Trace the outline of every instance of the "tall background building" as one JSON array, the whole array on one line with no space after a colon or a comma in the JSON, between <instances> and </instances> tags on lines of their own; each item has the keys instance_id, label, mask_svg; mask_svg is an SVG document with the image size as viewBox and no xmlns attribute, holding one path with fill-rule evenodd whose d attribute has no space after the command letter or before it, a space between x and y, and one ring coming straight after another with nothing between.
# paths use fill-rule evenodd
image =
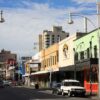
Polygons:
<instances>
[{"instance_id":1,"label":"tall background building","mask_svg":"<svg viewBox=\"0 0 100 100\"><path fill-rule=\"evenodd\" d=\"M12 69L12 67L16 68L14 67L16 62L17 62L17 55L12 53L10 52L12 51L7 51L3 49L2 49L0 53L0 78L6 79L9 75L10 78L10 73ZM8 72L9 70L9 74Z\"/></svg>"},{"instance_id":2,"label":"tall background building","mask_svg":"<svg viewBox=\"0 0 100 100\"><path fill-rule=\"evenodd\" d=\"M62 26L53 26L53 30L52 31L44 30L42 34L40 35L39 36L39 51L41 51L43 49L47 48L52 45L59 42L60 41L64 39L69 36L69 33L62 30Z\"/></svg>"}]
</instances>

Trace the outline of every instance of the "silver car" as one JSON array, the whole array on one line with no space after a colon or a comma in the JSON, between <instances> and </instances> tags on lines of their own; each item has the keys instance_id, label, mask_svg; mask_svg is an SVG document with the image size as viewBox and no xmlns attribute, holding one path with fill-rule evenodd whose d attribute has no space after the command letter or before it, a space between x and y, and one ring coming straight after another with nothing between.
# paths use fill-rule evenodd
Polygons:
<instances>
[{"instance_id":1,"label":"silver car","mask_svg":"<svg viewBox=\"0 0 100 100\"><path fill-rule=\"evenodd\" d=\"M4 87L8 87L12 85L11 84L8 80L3 80L3 83Z\"/></svg>"},{"instance_id":2,"label":"silver car","mask_svg":"<svg viewBox=\"0 0 100 100\"><path fill-rule=\"evenodd\" d=\"M62 93L61 90L61 83L56 83L52 90L52 94L57 94L58 95Z\"/></svg>"}]
</instances>

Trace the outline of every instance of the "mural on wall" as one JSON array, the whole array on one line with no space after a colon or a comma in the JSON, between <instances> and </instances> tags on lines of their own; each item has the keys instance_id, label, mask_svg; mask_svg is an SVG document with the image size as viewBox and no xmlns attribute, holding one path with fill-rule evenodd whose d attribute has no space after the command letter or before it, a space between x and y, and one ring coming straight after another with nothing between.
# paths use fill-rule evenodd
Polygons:
<instances>
[{"instance_id":1,"label":"mural on wall","mask_svg":"<svg viewBox=\"0 0 100 100\"><path fill-rule=\"evenodd\" d=\"M68 46L69 45L65 44L63 46L63 54L65 58L68 58L69 57L68 50Z\"/></svg>"}]
</instances>

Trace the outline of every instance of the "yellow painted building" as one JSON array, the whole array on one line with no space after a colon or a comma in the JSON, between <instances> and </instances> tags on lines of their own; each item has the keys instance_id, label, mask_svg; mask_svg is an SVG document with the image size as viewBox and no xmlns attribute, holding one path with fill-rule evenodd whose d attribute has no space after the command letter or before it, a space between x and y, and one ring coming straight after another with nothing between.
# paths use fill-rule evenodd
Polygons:
<instances>
[{"instance_id":1,"label":"yellow painted building","mask_svg":"<svg viewBox=\"0 0 100 100\"><path fill-rule=\"evenodd\" d=\"M55 73L59 71L59 69L58 65L59 59L58 50L59 48L57 43L55 43L55 44L46 49L43 49L41 52L40 58L41 60L41 66L40 71L39 71L35 73L34 74L35 81L38 82L40 87L44 87L45 88L50 87L50 83L52 82L53 83L56 79L55 80L56 76L55 78Z\"/></svg>"},{"instance_id":2,"label":"yellow painted building","mask_svg":"<svg viewBox=\"0 0 100 100\"><path fill-rule=\"evenodd\" d=\"M54 71L58 71L59 69L58 64L59 60L58 51L59 48L57 43L53 45L46 49L42 50L41 57L41 61L42 59L41 64L41 70L46 70L47 71L51 70Z\"/></svg>"}]
</instances>

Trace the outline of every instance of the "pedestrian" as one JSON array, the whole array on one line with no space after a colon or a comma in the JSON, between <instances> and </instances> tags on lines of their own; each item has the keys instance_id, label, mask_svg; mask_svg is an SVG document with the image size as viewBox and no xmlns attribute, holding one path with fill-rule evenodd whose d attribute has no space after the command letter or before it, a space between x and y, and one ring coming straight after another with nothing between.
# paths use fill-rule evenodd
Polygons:
<instances>
[{"instance_id":1,"label":"pedestrian","mask_svg":"<svg viewBox=\"0 0 100 100\"><path fill-rule=\"evenodd\" d=\"M39 89L39 84L37 82L35 85L35 89Z\"/></svg>"}]
</instances>

